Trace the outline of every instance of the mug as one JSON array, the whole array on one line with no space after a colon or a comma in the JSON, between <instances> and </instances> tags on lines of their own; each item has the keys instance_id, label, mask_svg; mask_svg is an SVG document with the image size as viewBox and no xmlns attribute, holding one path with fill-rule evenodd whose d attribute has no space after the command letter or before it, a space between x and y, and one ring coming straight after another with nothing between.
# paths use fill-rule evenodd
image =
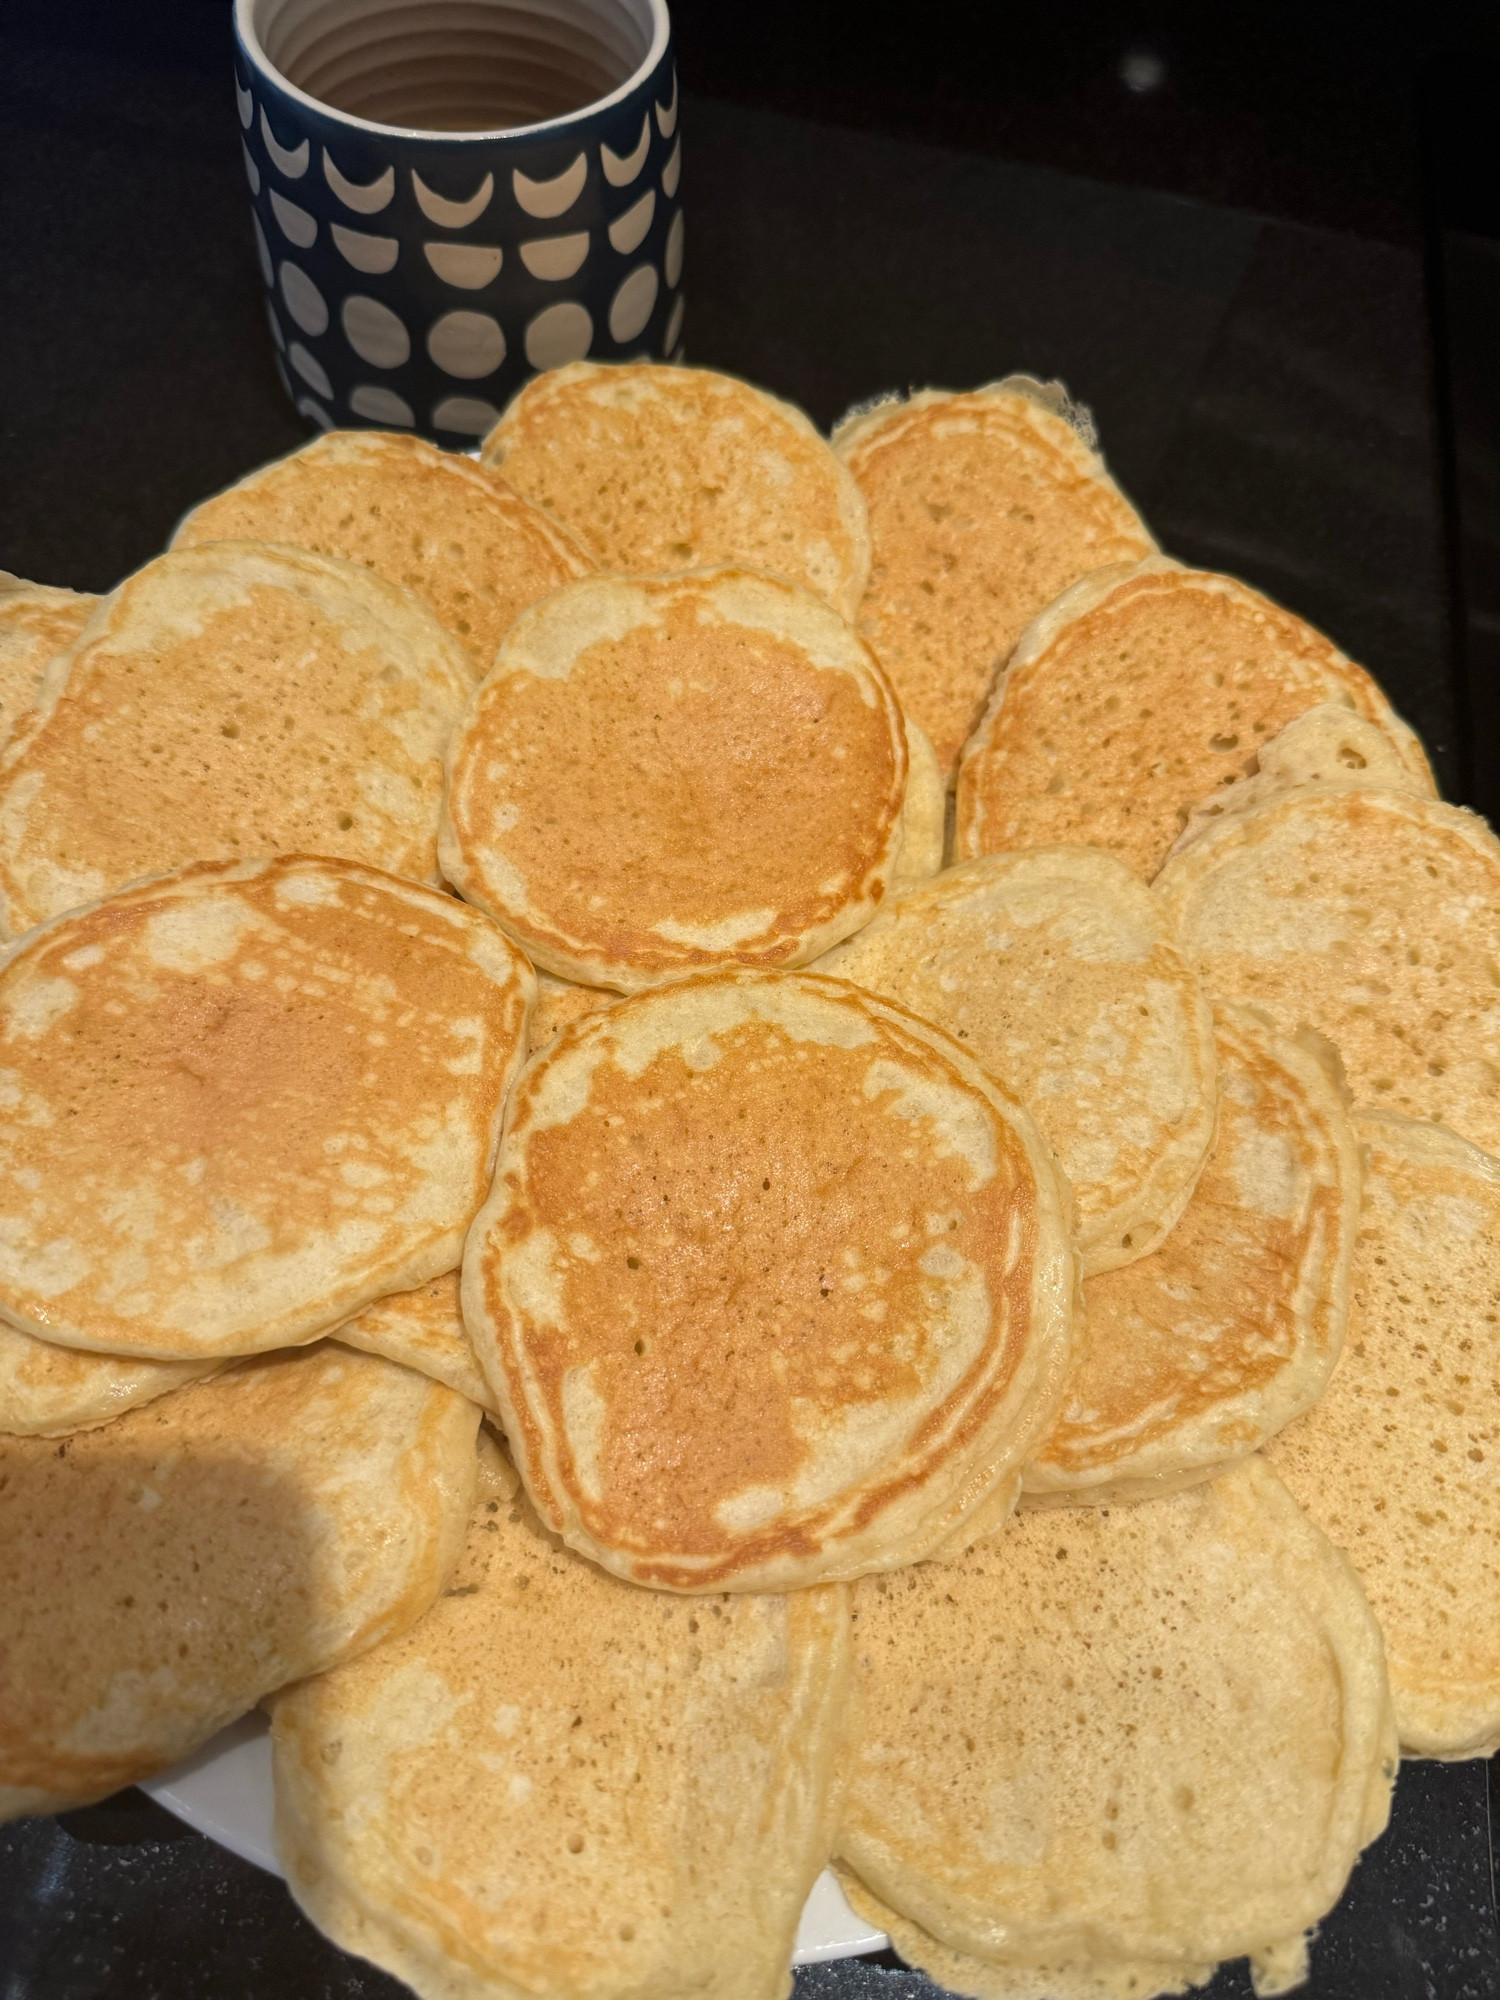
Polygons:
<instances>
[{"instance_id":1,"label":"mug","mask_svg":"<svg viewBox=\"0 0 1500 2000\"><path fill-rule=\"evenodd\" d=\"M449 447L472 449L529 374L579 359L675 359L681 354L683 234L678 90L666 0L235 0L236 95L257 251L280 378L298 410L316 426L407 428Z\"/></svg>"}]
</instances>

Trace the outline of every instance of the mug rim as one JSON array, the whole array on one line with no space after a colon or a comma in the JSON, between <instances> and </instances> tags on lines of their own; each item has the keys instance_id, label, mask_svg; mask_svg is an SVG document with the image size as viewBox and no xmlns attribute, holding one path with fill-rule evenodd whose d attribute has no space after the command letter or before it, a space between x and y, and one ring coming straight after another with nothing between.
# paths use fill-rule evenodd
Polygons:
<instances>
[{"instance_id":1,"label":"mug rim","mask_svg":"<svg viewBox=\"0 0 1500 2000\"><path fill-rule=\"evenodd\" d=\"M666 0L645 0L653 24L649 49L629 77L607 95L560 116L535 123L470 131L434 130L381 123L346 112L308 94L284 75L268 57L258 36L253 15L260 0L234 0L234 23L237 41L251 65L301 106L354 130L383 137L464 144L486 143L559 134L581 121L592 118L623 101L639 87L659 65L670 42L670 22Z\"/></svg>"}]
</instances>

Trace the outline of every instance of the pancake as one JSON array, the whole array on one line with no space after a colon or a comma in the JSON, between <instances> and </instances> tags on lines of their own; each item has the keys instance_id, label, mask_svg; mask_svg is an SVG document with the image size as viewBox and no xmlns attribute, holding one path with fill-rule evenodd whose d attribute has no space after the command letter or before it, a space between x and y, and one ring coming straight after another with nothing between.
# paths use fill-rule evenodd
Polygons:
<instances>
[{"instance_id":1,"label":"pancake","mask_svg":"<svg viewBox=\"0 0 1500 2000\"><path fill-rule=\"evenodd\" d=\"M1315 629L1236 580L1154 557L1127 570L1086 580L1048 607L1021 638L965 755L958 786L957 853L963 856L1072 841L1103 848L1151 880L1199 802L1255 770L1260 749L1290 721L1314 706L1336 701L1382 729L1415 786L1431 795L1435 789L1421 746L1370 677Z\"/></svg>"},{"instance_id":2,"label":"pancake","mask_svg":"<svg viewBox=\"0 0 1500 2000\"><path fill-rule=\"evenodd\" d=\"M1087 417L1070 404L1061 386L1013 376L967 394L925 391L853 412L834 432L833 447L854 476L868 506L872 554L869 584L858 612L858 628L890 676L904 707L930 738L950 787L964 742L979 721L996 675L1033 617L1072 582L1104 565L1136 561L1154 548L1150 532L1109 476Z\"/></svg>"},{"instance_id":3,"label":"pancake","mask_svg":"<svg viewBox=\"0 0 1500 2000\"><path fill-rule=\"evenodd\" d=\"M475 1404L494 1412L494 1400L475 1359L460 1312L458 1273L453 1270L417 1288L380 1300L335 1330L338 1343L385 1358L442 1383Z\"/></svg>"},{"instance_id":4,"label":"pancake","mask_svg":"<svg viewBox=\"0 0 1500 2000\"><path fill-rule=\"evenodd\" d=\"M58 1437L93 1428L211 1373L222 1364L214 1362L162 1362L83 1353L54 1345L0 1322L0 1435Z\"/></svg>"},{"instance_id":5,"label":"pancake","mask_svg":"<svg viewBox=\"0 0 1500 2000\"><path fill-rule=\"evenodd\" d=\"M411 595L351 564L291 548L224 542L160 557L128 579L100 607L78 643L49 667L37 706L0 756L0 916L11 935L140 877L188 862L302 850L334 854L434 882L443 749L474 683L468 656Z\"/></svg>"},{"instance_id":6,"label":"pancake","mask_svg":"<svg viewBox=\"0 0 1500 2000\"><path fill-rule=\"evenodd\" d=\"M95 596L30 582L0 570L0 747L35 701L47 666L55 655L71 646L89 619L98 601Z\"/></svg>"},{"instance_id":7,"label":"pancake","mask_svg":"<svg viewBox=\"0 0 1500 2000\"><path fill-rule=\"evenodd\" d=\"M1327 701L1296 717L1262 745L1256 756L1254 773L1217 789L1195 807L1167 858L1171 859L1219 819L1255 809L1275 795L1307 783L1362 789L1391 789L1419 796L1432 796L1431 781L1414 775L1391 737L1380 726L1339 703Z\"/></svg>"},{"instance_id":8,"label":"pancake","mask_svg":"<svg viewBox=\"0 0 1500 2000\"><path fill-rule=\"evenodd\" d=\"M884 676L844 622L808 594L768 576L726 569L678 579L599 578L570 585L518 619L451 741L439 856L447 879L499 922L538 966L562 978L626 991L720 964L800 966L869 920L885 895L899 851L908 762L901 714Z\"/></svg>"},{"instance_id":9,"label":"pancake","mask_svg":"<svg viewBox=\"0 0 1500 2000\"><path fill-rule=\"evenodd\" d=\"M471 657L476 676L486 671L507 629L524 607L594 567L570 536L482 467L412 436L368 431L327 433L194 508L179 525L170 546L179 549L210 541L241 540L290 544L357 563L417 596Z\"/></svg>"},{"instance_id":10,"label":"pancake","mask_svg":"<svg viewBox=\"0 0 1500 2000\"><path fill-rule=\"evenodd\" d=\"M1186 1205L1212 1141L1217 1086L1211 1016L1196 975L1174 944L1148 891L1122 864L1088 849L1051 849L989 858L955 868L899 898L858 935L820 961L817 968L893 999L960 1040L970 1055L1026 1105L1072 1186L1084 1275L1126 1264L1157 1247Z\"/></svg>"},{"instance_id":11,"label":"pancake","mask_svg":"<svg viewBox=\"0 0 1500 2000\"><path fill-rule=\"evenodd\" d=\"M1029 1119L952 1041L912 1015L840 982L808 976L722 973L640 995L576 1023L523 1073L509 1111L493 1192L466 1242L462 1310L523 1479L545 1525L606 1568L644 1586L687 1591L786 1589L916 1560L1010 1497L1016 1474L1059 1404L1075 1301L1066 1194Z\"/></svg>"},{"instance_id":12,"label":"pancake","mask_svg":"<svg viewBox=\"0 0 1500 2000\"><path fill-rule=\"evenodd\" d=\"M458 1574L433 1611L408 1635L276 1698L273 1715L278 1847L295 1900L336 1943L381 1965L429 2000L533 2000L547 1994L623 2000L779 2000L791 1990L789 1963L801 1906L832 1845L831 1778L844 1727L849 1660L846 1594L838 1588L692 1604L629 1588L558 1547L493 1477L484 1480Z\"/></svg>"},{"instance_id":13,"label":"pancake","mask_svg":"<svg viewBox=\"0 0 1500 2000\"><path fill-rule=\"evenodd\" d=\"M335 1664L412 1625L434 1599L458 1554L472 1501L476 1410L446 1389L390 1364L330 1346L267 1358L199 1383L58 1446L39 1438L0 1438L0 1600L5 1606L0 1662L0 1820L102 1797L179 1760L274 1689Z\"/></svg>"},{"instance_id":14,"label":"pancake","mask_svg":"<svg viewBox=\"0 0 1500 2000\"><path fill-rule=\"evenodd\" d=\"M909 718L904 722L908 753L908 775L901 820L902 836L891 887L900 890L931 878L943 867L946 833L947 796L942 773L932 746L923 732Z\"/></svg>"},{"instance_id":15,"label":"pancake","mask_svg":"<svg viewBox=\"0 0 1500 2000\"><path fill-rule=\"evenodd\" d=\"M853 619L870 566L865 506L854 483L802 411L728 375L677 366L580 362L537 375L520 390L482 446L482 461L500 470L509 485L564 526L604 569L630 574L659 575L728 564L768 571L815 592L846 619Z\"/></svg>"},{"instance_id":16,"label":"pancake","mask_svg":"<svg viewBox=\"0 0 1500 2000\"><path fill-rule=\"evenodd\" d=\"M1251 1009L1227 1007L1217 1017L1219 1112L1214 1148L1181 1219L1154 1255L1089 1281L1083 1290L1087 1333L1073 1367L1063 1411L1024 1475L1028 1500L1098 1504L1141 1498L1206 1477L1255 1448L1313 1405L1325 1388L1343 1343L1361 1180L1360 1154L1341 1090L1317 1053L1277 1035Z\"/></svg>"},{"instance_id":17,"label":"pancake","mask_svg":"<svg viewBox=\"0 0 1500 2000\"><path fill-rule=\"evenodd\" d=\"M1189 1969L1278 1945L1315 1923L1337 1902L1360 1850L1385 1827L1397 1758L1380 1633L1353 1572L1258 1457L1207 1484L1137 1507L1022 1515L961 1558L861 1583L854 1594L854 1641L865 1728L848 1782L838 1852L875 1896L951 1950L999 1967L1133 1962Z\"/></svg>"},{"instance_id":18,"label":"pancake","mask_svg":"<svg viewBox=\"0 0 1500 2000\"><path fill-rule=\"evenodd\" d=\"M1419 1757L1466 1758L1500 1751L1500 1497L1494 1476L1500 1444L1500 1164L1440 1126L1366 1111L1356 1118L1368 1161L1345 1352L1324 1399L1273 1442L1268 1455L1295 1495L1355 1565L1385 1634L1394 1702L1403 1750Z\"/></svg>"},{"instance_id":19,"label":"pancake","mask_svg":"<svg viewBox=\"0 0 1500 2000\"><path fill-rule=\"evenodd\" d=\"M536 1054L547 1048L567 1025L612 1003L618 997L611 991L577 985L540 972L537 976L537 996L528 1027L528 1054Z\"/></svg>"},{"instance_id":20,"label":"pancake","mask_svg":"<svg viewBox=\"0 0 1500 2000\"><path fill-rule=\"evenodd\" d=\"M887 1934L896 1953L947 1991L972 1996L977 2000L1152 2000L1152 1996L1181 1994L1209 1982L1215 1965L1076 1960L1062 1963L988 1963L939 1943L930 1933L884 1904L844 1865L835 1869L843 1893L856 1914ZM1255 1985L1257 1996L1275 1989Z\"/></svg>"},{"instance_id":21,"label":"pancake","mask_svg":"<svg viewBox=\"0 0 1500 2000\"><path fill-rule=\"evenodd\" d=\"M1500 844L1483 820L1459 808L1390 791L1307 786L1294 789L1205 833L1162 871L1154 891L1184 950L1195 959L1211 996L1249 1001L1267 1011L1287 1033L1307 1024L1335 1043L1355 1102L1445 1122L1487 1151L1500 1148Z\"/></svg>"},{"instance_id":22,"label":"pancake","mask_svg":"<svg viewBox=\"0 0 1500 2000\"><path fill-rule=\"evenodd\" d=\"M504 1098L521 1059L532 984L529 967L487 920L450 897L346 862L289 856L274 861L198 864L57 920L0 953L0 1081L7 1118L0 1126L0 1319L64 1346L168 1360L210 1359L309 1341L388 1293L422 1284L457 1265L464 1234L488 1187Z\"/></svg>"}]
</instances>

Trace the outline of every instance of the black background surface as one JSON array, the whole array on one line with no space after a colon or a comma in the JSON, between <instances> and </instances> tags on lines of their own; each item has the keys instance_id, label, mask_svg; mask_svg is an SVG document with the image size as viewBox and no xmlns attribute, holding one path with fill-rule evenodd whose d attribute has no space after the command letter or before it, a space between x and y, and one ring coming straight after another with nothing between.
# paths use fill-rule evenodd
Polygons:
<instances>
[{"instance_id":1,"label":"black background surface","mask_svg":"<svg viewBox=\"0 0 1500 2000\"><path fill-rule=\"evenodd\" d=\"M1500 267L1459 141L1500 104L1468 57L1444 69L1434 53L1483 37L1483 16L1392 5L1253 9L949 6L900 11L801 1L678 0L684 107L689 358L760 380L828 424L853 402L898 384L967 386L1021 367L1060 378L1094 410L1111 464L1172 554L1239 573L1319 623L1376 673L1427 742L1448 795L1475 796L1475 741L1495 685L1477 648L1494 640L1495 454ZM6 0L0 28L0 566L43 580L102 590L159 549L184 508L305 435L275 382L250 237L230 89L227 9L217 0L158 0L148 8ZM403 1990L319 1940L277 1884L127 1794L106 1808L0 1830L0 2000L351 2000ZM1484 1765L1405 1767L1391 1831L1367 1856L1313 1951L1317 2000L1497 2000L1500 1978ZM803 2000L911 2000L922 1980L884 1965L842 1964L799 1974ZM1121 65L1144 52L1161 65L1153 91L1129 92ZM1214 1996L1249 1994L1240 1964L1219 1974Z\"/></svg>"}]
</instances>

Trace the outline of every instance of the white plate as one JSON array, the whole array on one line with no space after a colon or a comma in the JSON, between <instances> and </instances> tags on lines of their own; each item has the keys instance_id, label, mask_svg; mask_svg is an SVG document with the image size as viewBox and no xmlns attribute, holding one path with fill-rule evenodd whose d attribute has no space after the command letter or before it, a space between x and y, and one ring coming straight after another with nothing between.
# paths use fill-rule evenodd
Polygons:
<instances>
[{"instance_id":1,"label":"white plate","mask_svg":"<svg viewBox=\"0 0 1500 2000\"><path fill-rule=\"evenodd\" d=\"M225 1730L191 1758L141 1787L154 1799L199 1832L274 1875L283 1874L274 1851L272 1767L268 1725L264 1715L255 1712ZM814 1885L801 1917L793 1963L819 1963L883 1949L889 1940L852 1913L833 1875L825 1871Z\"/></svg>"}]
</instances>

